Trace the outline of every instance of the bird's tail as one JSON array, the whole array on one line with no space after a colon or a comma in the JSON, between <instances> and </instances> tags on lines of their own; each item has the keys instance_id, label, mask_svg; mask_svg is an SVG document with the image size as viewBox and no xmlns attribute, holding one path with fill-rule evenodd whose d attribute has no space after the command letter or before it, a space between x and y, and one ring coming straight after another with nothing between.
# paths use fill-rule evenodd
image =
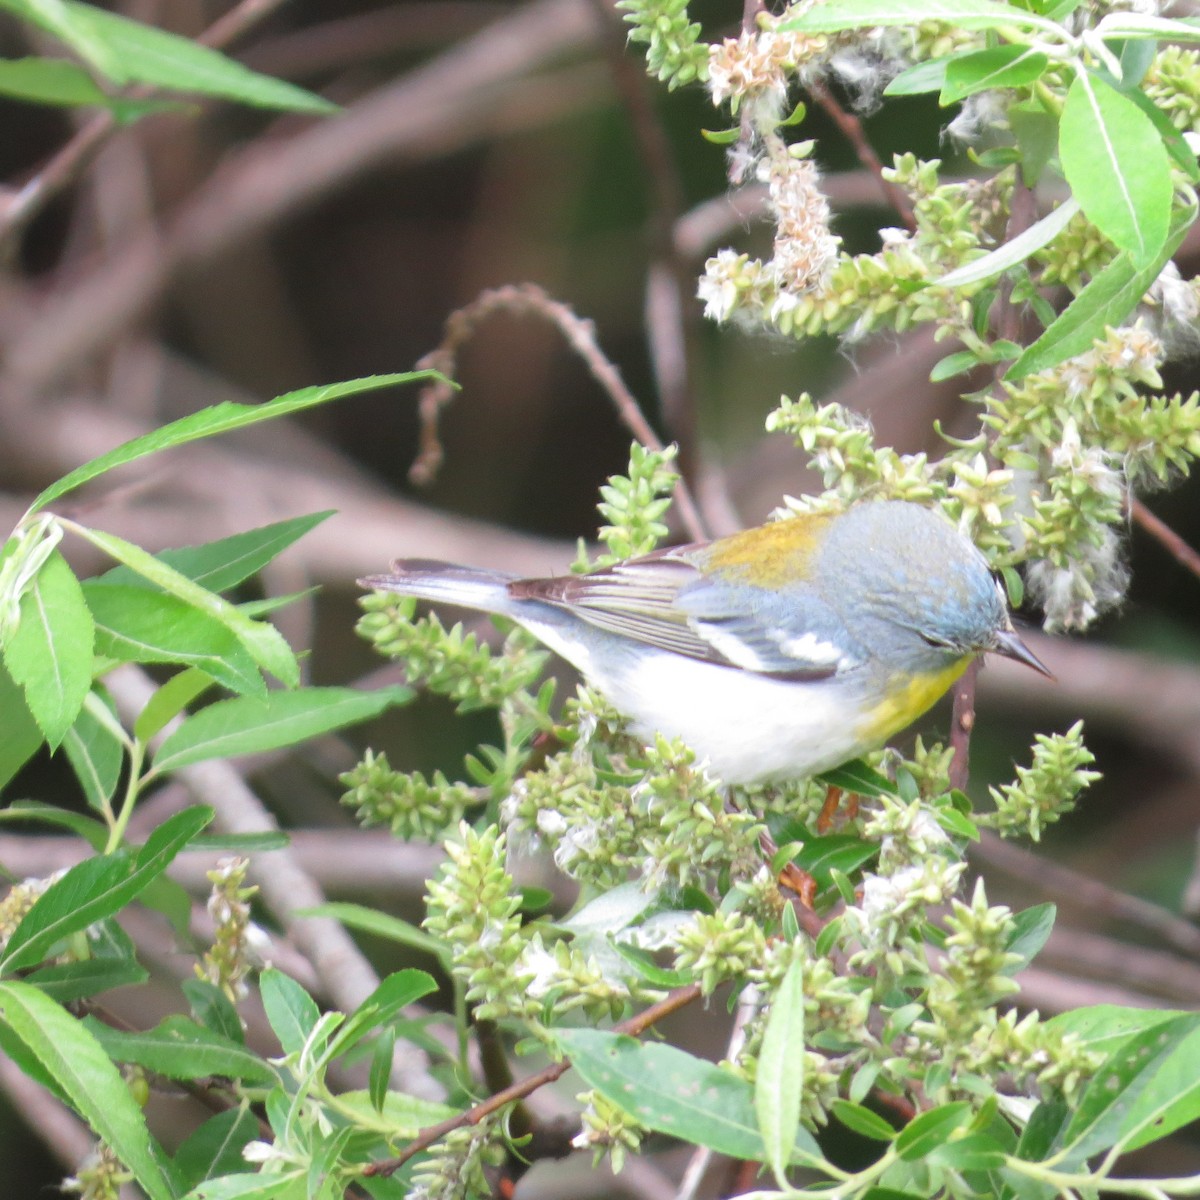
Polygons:
<instances>
[{"instance_id":1,"label":"bird's tail","mask_svg":"<svg viewBox=\"0 0 1200 1200\"><path fill-rule=\"evenodd\" d=\"M391 574L368 576L357 581L364 588L391 591L427 600L493 613L509 613L515 603L506 586L515 577L501 572L424 559L403 559L393 562Z\"/></svg>"}]
</instances>

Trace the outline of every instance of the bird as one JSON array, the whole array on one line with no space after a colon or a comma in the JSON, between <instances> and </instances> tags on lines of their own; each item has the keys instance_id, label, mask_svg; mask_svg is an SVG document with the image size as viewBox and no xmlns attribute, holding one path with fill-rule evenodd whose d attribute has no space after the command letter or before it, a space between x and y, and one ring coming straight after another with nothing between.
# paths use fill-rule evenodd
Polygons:
<instances>
[{"instance_id":1,"label":"bird","mask_svg":"<svg viewBox=\"0 0 1200 1200\"><path fill-rule=\"evenodd\" d=\"M928 710L980 654L1001 654L1054 678L1016 633L1002 590L978 548L941 511L905 500L866 500L834 512L799 513L717 539L663 548L589 573L533 578L419 558L396 560L391 572L359 579L360 586L502 616L522 626L574 667L628 719L633 732L651 743L656 733L684 741L715 777L730 785L764 785L818 774L880 746Z\"/></svg>"}]
</instances>

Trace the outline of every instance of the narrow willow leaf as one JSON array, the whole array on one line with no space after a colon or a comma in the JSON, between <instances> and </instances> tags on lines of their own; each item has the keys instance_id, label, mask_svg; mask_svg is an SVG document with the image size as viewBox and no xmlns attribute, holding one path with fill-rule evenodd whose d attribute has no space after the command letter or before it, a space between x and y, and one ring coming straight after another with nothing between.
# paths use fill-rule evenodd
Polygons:
<instances>
[{"instance_id":1,"label":"narrow willow leaf","mask_svg":"<svg viewBox=\"0 0 1200 1200\"><path fill-rule=\"evenodd\" d=\"M0 9L9 11L60 39L80 56L103 74L117 82L124 82L124 74L119 55L101 38L96 36L86 23L78 20L64 0L0 0Z\"/></svg>"},{"instance_id":2,"label":"narrow willow leaf","mask_svg":"<svg viewBox=\"0 0 1200 1200\"><path fill-rule=\"evenodd\" d=\"M1174 219L1168 241L1155 260L1141 267L1136 266L1130 255L1122 254L1096 275L1067 308L1017 360L1004 376L1008 382L1017 382L1027 375L1045 370L1067 359L1090 350L1095 340L1104 336L1106 328L1120 325L1142 298L1181 243L1197 214L1194 206Z\"/></svg>"},{"instance_id":3,"label":"narrow willow leaf","mask_svg":"<svg viewBox=\"0 0 1200 1200\"><path fill-rule=\"evenodd\" d=\"M1006 44L954 56L947 65L940 101L943 107L981 91L999 88L1014 88L1028 85L1040 78L1050 62L1045 54L1025 46Z\"/></svg>"},{"instance_id":4,"label":"narrow willow leaf","mask_svg":"<svg viewBox=\"0 0 1200 1200\"><path fill-rule=\"evenodd\" d=\"M35 987L16 981L0 981L0 1018L41 1065L73 1107L130 1172L152 1200L173 1200L174 1194L160 1163L143 1115L117 1068L83 1025Z\"/></svg>"},{"instance_id":5,"label":"narrow willow leaf","mask_svg":"<svg viewBox=\"0 0 1200 1200\"><path fill-rule=\"evenodd\" d=\"M781 1188L787 1189L786 1172L800 1128L801 1106L806 1060L805 1031L805 1000L803 984L803 962L797 958L790 966L772 1000L758 1061L754 1092L754 1100L759 1129L770 1165Z\"/></svg>"},{"instance_id":6,"label":"narrow willow leaf","mask_svg":"<svg viewBox=\"0 0 1200 1200\"><path fill-rule=\"evenodd\" d=\"M83 591L96 624L96 651L118 662L175 663L196 668L236 693L265 696L266 686L253 658L232 629L215 616L174 595L139 587L88 582Z\"/></svg>"},{"instance_id":7,"label":"narrow willow leaf","mask_svg":"<svg viewBox=\"0 0 1200 1200\"><path fill-rule=\"evenodd\" d=\"M833 1100L831 1110L834 1116L846 1127L863 1136L873 1140L889 1142L895 1139L897 1132L887 1120L873 1111L857 1103L840 1100Z\"/></svg>"},{"instance_id":8,"label":"narrow willow leaf","mask_svg":"<svg viewBox=\"0 0 1200 1200\"><path fill-rule=\"evenodd\" d=\"M1188 1013L1150 1027L1122 1042L1096 1071L1075 1108L1070 1122L1058 1143L1066 1152L1066 1162L1077 1164L1114 1145L1131 1150L1161 1138L1200 1116L1200 1080L1194 1067L1200 1050L1200 1014Z\"/></svg>"},{"instance_id":9,"label":"narrow willow leaf","mask_svg":"<svg viewBox=\"0 0 1200 1200\"><path fill-rule=\"evenodd\" d=\"M106 705L106 700L94 691L63 741L63 749L80 784L90 807L99 811L105 811L115 791L124 761L125 746L115 733L111 724L101 720L89 709L89 705Z\"/></svg>"},{"instance_id":10,"label":"narrow willow leaf","mask_svg":"<svg viewBox=\"0 0 1200 1200\"><path fill-rule=\"evenodd\" d=\"M217 51L189 39L75 0L64 0L73 32L79 32L105 48L120 66L109 76L119 83L144 83L174 91L202 94L269 109L324 114L336 111L336 106L293 84L254 72Z\"/></svg>"},{"instance_id":11,"label":"narrow willow leaf","mask_svg":"<svg viewBox=\"0 0 1200 1200\"><path fill-rule=\"evenodd\" d=\"M135 1064L168 1078L179 1080L192 1080L212 1076L222 1076L251 1085L271 1085L279 1081L273 1067L243 1044L221 1036L181 1014L171 1014L152 1030L127 1032L115 1029L91 1017L85 1019L85 1023L107 1054L117 1062Z\"/></svg>"},{"instance_id":12,"label":"narrow willow leaf","mask_svg":"<svg viewBox=\"0 0 1200 1200\"><path fill-rule=\"evenodd\" d=\"M123 444L74 470L47 488L35 500L28 511L33 514L85 483L113 469L153 453L250 426L259 422L284 416L334 400L395 385L441 379L437 372L419 371L367 377L337 384L300 389L259 405L249 405L225 402L187 416Z\"/></svg>"},{"instance_id":13,"label":"narrow willow leaf","mask_svg":"<svg viewBox=\"0 0 1200 1200\"><path fill-rule=\"evenodd\" d=\"M224 592L254 575L294 542L334 514L334 509L319 512L270 524L207 543L164 550L154 556L192 581L214 592ZM127 567L119 566L90 581L91 585L119 584L144 587L149 583Z\"/></svg>"},{"instance_id":14,"label":"narrow willow leaf","mask_svg":"<svg viewBox=\"0 0 1200 1200\"><path fill-rule=\"evenodd\" d=\"M1018 912L1013 917L1013 931L1006 949L1019 956L1019 961L1004 969L1006 974L1014 974L1029 965L1044 946L1052 932L1057 912L1055 905L1051 903L1043 903Z\"/></svg>"},{"instance_id":15,"label":"narrow willow leaf","mask_svg":"<svg viewBox=\"0 0 1200 1200\"><path fill-rule=\"evenodd\" d=\"M829 787L837 787L845 791L863 796L896 795L896 785L860 759L855 759L817 775L819 781Z\"/></svg>"},{"instance_id":16,"label":"narrow willow leaf","mask_svg":"<svg viewBox=\"0 0 1200 1200\"><path fill-rule=\"evenodd\" d=\"M1128 251L1138 267L1156 259L1167 240L1173 191L1168 154L1151 120L1130 100L1100 78L1086 71L1080 71L1069 89L1060 120L1059 149L1063 171L1071 190L1089 220L1119 248Z\"/></svg>"},{"instance_id":17,"label":"narrow willow leaf","mask_svg":"<svg viewBox=\"0 0 1200 1200\"><path fill-rule=\"evenodd\" d=\"M4 661L11 678L23 688L28 709L52 749L57 748L78 716L91 685L94 627L78 580L57 549L50 554L20 600L20 624L4 648Z\"/></svg>"},{"instance_id":18,"label":"narrow willow leaf","mask_svg":"<svg viewBox=\"0 0 1200 1200\"><path fill-rule=\"evenodd\" d=\"M1023 262L1059 234L1079 209L1079 202L1074 198L1069 198L1044 217L1016 236L989 253L933 281L931 286L960 287L990 279Z\"/></svg>"},{"instance_id":19,"label":"narrow willow leaf","mask_svg":"<svg viewBox=\"0 0 1200 1200\"><path fill-rule=\"evenodd\" d=\"M204 672L194 669L187 669L169 679L157 689L136 719L134 726L135 736L146 743L159 732L190 703L213 685L213 679Z\"/></svg>"},{"instance_id":20,"label":"narrow willow leaf","mask_svg":"<svg viewBox=\"0 0 1200 1200\"><path fill-rule=\"evenodd\" d=\"M204 1181L192 1189L182 1200L289 1200L296 1200L307 1194L305 1176L301 1171L279 1174L238 1173Z\"/></svg>"},{"instance_id":21,"label":"narrow willow leaf","mask_svg":"<svg viewBox=\"0 0 1200 1200\"><path fill-rule=\"evenodd\" d=\"M437 984L427 972L410 968L395 972L386 977L339 1029L329 1046L327 1056L331 1059L345 1053L372 1030L388 1023L408 1005L436 990Z\"/></svg>"},{"instance_id":22,"label":"narrow willow leaf","mask_svg":"<svg viewBox=\"0 0 1200 1200\"><path fill-rule=\"evenodd\" d=\"M0 821L27 821L47 824L67 829L79 836L96 851L102 851L108 840L108 826L98 819L73 811L46 804L40 801L16 800L0 810Z\"/></svg>"},{"instance_id":23,"label":"narrow willow leaf","mask_svg":"<svg viewBox=\"0 0 1200 1200\"><path fill-rule=\"evenodd\" d=\"M960 1101L939 1106L921 1113L906 1125L896 1137L894 1144L895 1151L902 1160L912 1162L922 1159L947 1140L950 1134L970 1121L972 1113L971 1106L966 1102Z\"/></svg>"},{"instance_id":24,"label":"narrow willow leaf","mask_svg":"<svg viewBox=\"0 0 1200 1200\"><path fill-rule=\"evenodd\" d=\"M228 628L249 653L256 663L288 686L294 687L298 681L299 671L295 656L282 635L272 626L252 619L228 601L196 583L136 545L109 533L72 523L69 528L168 593L206 614Z\"/></svg>"},{"instance_id":25,"label":"narrow willow leaf","mask_svg":"<svg viewBox=\"0 0 1200 1200\"><path fill-rule=\"evenodd\" d=\"M320 1017L320 1011L316 1003L299 983L276 969L269 968L261 973L260 980L261 999L270 1025L286 1054L293 1054L302 1049Z\"/></svg>"},{"instance_id":26,"label":"narrow willow leaf","mask_svg":"<svg viewBox=\"0 0 1200 1200\"><path fill-rule=\"evenodd\" d=\"M1042 29L1057 34L1062 32L1054 22L1023 9L993 0L827 0L799 14L781 21L778 26L779 31L832 32L865 27L915 25L928 21L944 21L960 29L984 29L1008 26Z\"/></svg>"},{"instance_id":27,"label":"narrow willow leaf","mask_svg":"<svg viewBox=\"0 0 1200 1200\"><path fill-rule=\"evenodd\" d=\"M245 1146L259 1137L258 1123L248 1104L215 1114L192 1132L176 1151L173 1161L174 1172L180 1192L192 1189L204 1181L240 1172L247 1165L242 1153Z\"/></svg>"},{"instance_id":28,"label":"narrow willow leaf","mask_svg":"<svg viewBox=\"0 0 1200 1200\"><path fill-rule=\"evenodd\" d=\"M555 1039L587 1084L627 1111L646 1127L744 1160L763 1161L767 1152L758 1128L751 1085L725 1069L665 1044L644 1044L632 1038L596 1029L555 1030ZM820 1148L801 1126L791 1158L793 1162L823 1163Z\"/></svg>"},{"instance_id":29,"label":"narrow willow leaf","mask_svg":"<svg viewBox=\"0 0 1200 1200\"><path fill-rule=\"evenodd\" d=\"M61 1004L69 1003L96 995L111 989L143 983L149 978L149 973L135 962L116 959L95 958L44 967L25 977L24 982L36 987L50 998Z\"/></svg>"},{"instance_id":30,"label":"narrow willow leaf","mask_svg":"<svg viewBox=\"0 0 1200 1200\"><path fill-rule=\"evenodd\" d=\"M216 757L224 758L281 748L376 716L389 707L411 701L413 690L399 686L365 692L344 688L306 688L293 691L269 693L265 700L243 697L214 703L184 721L162 744L153 762L156 775Z\"/></svg>"},{"instance_id":31,"label":"narrow willow leaf","mask_svg":"<svg viewBox=\"0 0 1200 1200\"><path fill-rule=\"evenodd\" d=\"M39 962L57 941L115 913L138 896L167 868L182 848L212 820L213 810L198 805L173 815L160 825L135 854L125 851L83 861L50 885L25 915L7 943L0 971L8 972Z\"/></svg>"},{"instance_id":32,"label":"narrow willow leaf","mask_svg":"<svg viewBox=\"0 0 1200 1200\"><path fill-rule=\"evenodd\" d=\"M369 907L348 902L328 902L321 905L298 909L296 916L326 916L339 921L348 928L366 932L431 955L443 961L448 961L449 949L447 944L419 927L391 914L386 914Z\"/></svg>"},{"instance_id":33,"label":"narrow willow leaf","mask_svg":"<svg viewBox=\"0 0 1200 1200\"><path fill-rule=\"evenodd\" d=\"M381 1108L376 1108L369 1091L357 1090L341 1093L338 1097L339 1107L348 1109L357 1115L365 1128L379 1128L382 1124L388 1137L394 1139L415 1137L421 1130L460 1115L461 1111L447 1105L392 1090L387 1091Z\"/></svg>"},{"instance_id":34,"label":"narrow willow leaf","mask_svg":"<svg viewBox=\"0 0 1200 1200\"><path fill-rule=\"evenodd\" d=\"M42 745L44 738L26 703L24 693L0 663L0 788L7 784Z\"/></svg>"}]
</instances>

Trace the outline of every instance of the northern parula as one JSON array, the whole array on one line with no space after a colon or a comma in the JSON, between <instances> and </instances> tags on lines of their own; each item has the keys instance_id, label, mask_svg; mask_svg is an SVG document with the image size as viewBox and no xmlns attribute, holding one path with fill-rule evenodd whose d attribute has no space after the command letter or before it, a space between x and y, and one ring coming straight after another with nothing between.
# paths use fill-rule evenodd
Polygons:
<instances>
[{"instance_id":1,"label":"northern parula","mask_svg":"<svg viewBox=\"0 0 1200 1200\"><path fill-rule=\"evenodd\" d=\"M729 783L761 782L815 774L880 745L927 710L982 652L996 652L1051 674L1015 634L1002 593L979 550L940 513L908 501L861 502L840 513L798 515L709 542L667 548L585 575L530 579L422 559L398 560L391 574L360 579L360 585L502 615L519 623L574 666L631 720L635 733L678 736L707 761L712 773Z\"/></svg>"}]
</instances>

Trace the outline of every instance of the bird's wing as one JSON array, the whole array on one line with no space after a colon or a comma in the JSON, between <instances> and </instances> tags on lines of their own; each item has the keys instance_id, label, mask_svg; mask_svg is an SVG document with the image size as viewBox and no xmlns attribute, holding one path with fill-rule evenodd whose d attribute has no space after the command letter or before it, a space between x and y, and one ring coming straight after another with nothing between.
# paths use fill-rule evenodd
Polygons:
<instances>
[{"instance_id":1,"label":"bird's wing","mask_svg":"<svg viewBox=\"0 0 1200 1200\"><path fill-rule=\"evenodd\" d=\"M797 679L825 678L852 664L851 640L834 610L804 589L784 596L744 585L733 586L702 575L687 558L688 546L649 555L587 575L513 581L508 590L515 598L541 601L566 610L597 627L633 640L697 659L782 678Z\"/></svg>"}]
</instances>

